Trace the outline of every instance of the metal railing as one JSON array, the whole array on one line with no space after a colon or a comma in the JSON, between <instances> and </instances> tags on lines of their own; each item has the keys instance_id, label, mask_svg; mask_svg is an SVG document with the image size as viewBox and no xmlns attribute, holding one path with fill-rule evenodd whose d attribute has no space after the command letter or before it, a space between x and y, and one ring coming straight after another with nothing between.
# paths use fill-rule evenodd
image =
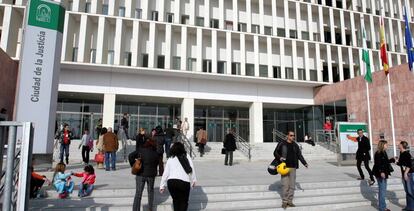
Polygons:
<instances>
[{"instance_id":1,"label":"metal railing","mask_svg":"<svg viewBox=\"0 0 414 211\"><path fill-rule=\"evenodd\" d=\"M333 152L337 153L339 148L339 143L337 143L337 139L334 130L315 130L315 136L316 144L318 144Z\"/></svg>"},{"instance_id":2,"label":"metal railing","mask_svg":"<svg viewBox=\"0 0 414 211\"><path fill-rule=\"evenodd\" d=\"M0 123L0 158L4 158L0 162L0 167L2 171L0 183L0 193L2 200L2 210L6 211L15 210L28 210L28 203L30 179L30 173L29 168L31 165L32 160L33 132L34 130L31 122L14 122L4 121ZM8 149L5 157L3 154L3 147ZM2 166L5 159L6 165Z\"/></svg>"},{"instance_id":3,"label":"metal railing","mask_svg":"<svg viewBox=\"0 0 414 211\"><path fill-rule=\"evenodd\" d=\"M243 154L249 159L250 162L251 158L251 146L249 142L244 139L237 133L234 134L234 135L236 139L237 150L238 148L242 153Z\"/></svg>"},{"instance_id":4,"label":"metal railing","mask_svg":"<svg viewBox=\"0 0 414 211\"><path fill-rule=\"evenodd\" d=\"M273 138L273 142L279 142L285 140L286 140L286 134L283 133L275 129L272 130Z\"/></svg>"},{"instance_id":5,"label":"metal railing","mask_svg":"<svg viewBox=\"0 0 414 211\"><path fill-rule=\"evenodd\" d=\"M192 159L194 159L196 156L195 152L194 152L192 144L188 138L189 137L185 136L181 131L178 136L178 141L182 142L186 150L189 154Z\"/></svg>"}]
</instances>

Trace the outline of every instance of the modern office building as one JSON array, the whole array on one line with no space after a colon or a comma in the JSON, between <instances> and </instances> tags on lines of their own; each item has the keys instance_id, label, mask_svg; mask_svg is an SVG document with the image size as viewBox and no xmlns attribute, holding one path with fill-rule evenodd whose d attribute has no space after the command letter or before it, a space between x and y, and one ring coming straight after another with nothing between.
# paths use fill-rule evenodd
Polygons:
<instances>
[{"instance_id":1,"label":"modern office building","mask_svg":"<svg viewBox=\"0 0 414 211\"><path fill-rule=\"evenodd\" d=\"M379 47L379 28L380 14L384 16L389 60L390 66L406 63L404 34L403 7L406 3L412 15L414 0L408 0L213 0L62 0L67 10L65 17L57 115L57 125L68 122L78 137L85 128L93 130L99 118L103 118L103 126L113 126L124 113L128 113L130 123L129 134L133 135L138 127L150 129L158 125L164 126L178 118L188 118L192 135L199 126L207 129L210 141L222 141L228 128L235 128L241 137L252 143L270 142L274 140L273 130L284 132L288 129L296 130L299 141L307 133L320 129L326 117L336 121L347 120L346 103L342 101L324 105L314 105L314 88L320 86L346 80L361 75L361 51L360 26L363 21L367 32L368 46L371 50L370 58L375 70L381 70ZM22 41L22 30L26 0L0 0L0 47L13 59L19 60Z\"/></svg>"}]
</instances>

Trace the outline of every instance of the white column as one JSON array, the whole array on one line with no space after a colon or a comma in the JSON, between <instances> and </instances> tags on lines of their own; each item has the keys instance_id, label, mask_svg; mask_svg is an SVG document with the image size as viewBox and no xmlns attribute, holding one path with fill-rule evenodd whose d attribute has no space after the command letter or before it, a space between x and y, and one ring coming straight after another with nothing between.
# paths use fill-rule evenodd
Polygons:
<instances>
[{"instance_id":1,"label":"white column","mask_svg":"<svg viewBox=\"0 0 414 211\"><path fill-rule=\"evenodd\" d=\"M184 98L181 105L181 120L184 121L186 117L188 120L189 125L189 129L187 133L187 137L189 140L193 140L194 136L194 99L192 98Z\"/></svg>"},{"instance_id":2,"label":"white column","mask_svg":"<svg viewBox=\"0 0 414 211\"><path fill-rule=\"evenodd\" d=\"M84 62L86 46L86 39L90 39L90 37L87 37L88 23L88 17L86 14L82 14L81 16L79 32L79 39L78 50L77 61L82 63L83 62Z\"/></svg>"},{"instance_id":3,"label":"white column","mask_svg":"<svg viewBox=\"0 0 414 211\"><path fill-rule=\"evenodd\" d=\"M259 66L260 62L259 51L259 39L257 35L254 35L254 58L255 56L254 63L254 76L259 77Z\"/></svg>"},{"instance_id":4,"label":"white column","mask_svg":"<svg viewBox=\"0 0 414 211\"><path fill-rule=\"evenodd\" d=\"M148 66L149 68L153 68L156 67L155 64L155 60L156 60L155 56L156 40L156 25L154 22L150 22L149 31L149 41L148 62Z\"/></svg>"},{"instance_id":5,"label":"white column","mask_svg":"<svg viewBox=\"0 0 414 211\"><path fill-rule=\"evenodd\" d=\"M337 43L336 42L335 36L336 37L335 33L335 29L334 25L335 25L334 21L333 10L332 8L329 8L329 12L330 24L331 42L333 44Z\"/></svg>"},{"instance_id":6,"label":"white column","mask_svg":"<svg viewBox=\"0 0 414 211\"><path fill-rule=\"evenodd\" d=\"M355 21L354 14L353 12L350 12L351 16L350 17L351 29L352 45L353 47L357 47L357 40L355 31L356 31Z\"/></svg>"},{"instance_id":7,"label":"white column","mask_svg":"<svg viewBox=\"0 0 414 211\"><path fill-rule=\"evenodd\" d=\"M297 47L296 40L292 40L292 55L293 77L296 80L298 80L298 75L297 54Z\"/></svg>"},{"instance_id":8,"label":"white column","mask_svg":"<svg viewBox=\"0 0 414 211\"><path fill-rule=\"evenodd\" d=\"M224 29L225 27L224 19L225 15L224 4L224 0L219 0L219 27L220 29Z\"/></svg>"},{"instance_id":9,"label":"white column","mask_svg":"<svg viewBox=\"0 0 414 211\"><path fill-rule=\"evenodd\" d=\"M108 15L112 16L117 15L117 11L119 3L119 1L109 1L108 8Z\"/></svg>"},{"instance_id":10,"label":"white column","mask_svg":"<svg viewBox=\"0 0 414 211\"><path fill-rule=\"evenodd\" d=\"M232 33L229 31L227 31L226 34L226 64L227 62L226 69L226 74L227 74L231 75L232 67Z\"/></svg>"},{"instance_id":11,"label":"white column","mask_svg":"<svg viewBox=\"0 0 414 211\"><path fill-rule=\"evenodd\" d=\"M319 28L320 42L325 42L324 33L323 18L324 18L323 15L323 11L321 6L319 4L318 6L319 22Z\"/></svg>"},{"instance_id":12,"label":"white column","mask_svg":"<svg viewBox=\"0 0 414 211\"><path fill-rule=\"evenodd\" d=\"M267 51L268 73L267 77L272 78L274 77L273 72L273 60L272 55L273 57L272 50L272 39L269 35L267 38Z\"/></svg>"},{"instance_id":13,"label":"white column","mask_svg":"<svg viewBox=\"0 0 414 211\"><path fill-rule=\"evenodd\" d=\"M354 64L353 57L352 48L347 48L348 50L349 65L350 77L351 79L355 77L354 74Z\"/></svg>"},{"instance_id":14,"label":"white column","mask_svg":"<svg viewBox=\"0 0 414 211\"><path fill-rule=\"evenodd\" d=\"M390 47L391 48L386 50L388 51L392 51L394 52L396 51L395 47L394 32L393 28L392 19L388 19L388 25L387 23L389 31L389 32L388 36L390 41L389 45ZM392 67L391 65L388 66ZM386 22L385 19L384 22ZM390 58L389 56L388 58Z\"/></svg>"},{"instance_id":15,"label":"white column","mask_svg":"<svg viewBox=\"0 0 414 211\"><path fill-rule=\"evenodd\" d=\"M260 29L260 33L263 34L264 34L264 0L259 0L259 16L260 26L259 24Z\"/></svg>"},{"instance_id":16,"label":"white column","mask_svg":"<svg viewBox=\"0 0 414 211\"><path fill-rule=\"evenodd\" d=\"M304 54L305 70L305 80L310 80L310 72L309 63L310 65L309 60L309 46L308 42L304 42Z\"/></svg>"},{"instance_id":17,"label":"white column","mask_svg":"<svg viewBox=\"0 0 414 211\"><path fill-rule=\"evenodd\" d=\"M114 63L115 65L119 65L121 64L122 50L122 40L123 26L122 19L118 18L117 17L116 22L115 36L114 51Z\"/></svg>"},{"instance_id":18,"label":"white column","mask_svg":"<svg viewBox=\"0 0 414 211\"><path fill-rule=\"evenodd\" d=\"M251 28L252 22L251 12L252 14L251 9L251 0L246 0L246 7L247 23L247 32L251 32L250 33L252 32Z\"/></svg>"},{"instance_id":19,"label":"white column","mask_svg":"<svg viewBox=\"0 0 414 211\"><path fill-rule=\"evenodd\" d=\"M196 67L196 71L201 72L202 72L203 53L203 41L202 43L203 36L203 32L201 28L197 28L197 36L196 40L197 44L197 50Z\"/></svg>"},{"instance_id":20,"label":"white column","mask_svg":"<svg viewBox=\"0 0 414 211\"><path fill-rule=\"evenodd\" d=\"M365 13L366 13L366 0L362 0L361 3L362 1L362 12Z\"/></svg>"},{"instance_id":21,"label":"white column","mask_svg":"<svg viewBox=\"0 0 414 211\"><path fill-rule=\"evenodd\" d=\"M140 50L139 44L140 26L139 21L135 20L133 22L133 28L131 44L131 50L132 56L131 61L131 65L136 67L139 63L138 64L139 56L139 48Z\"/></svg>"},{"instance_id":22,"label":"white column","mask_svg":"<svg viewBox=\"0 0 414 211\"><path fill-rule=\"evenodd\" d=\"M240 61L241 71L241 75L246 75L246 57L245 40L245 35L246 34L242 33L240 35Z\"/></svg>"},{"instance_id":23,"label":"white column","mask_svg":"<svg viewBox=\"0 0 414 211\"><path fill-rule=\"evenodd\" d=\"M165 40L166 38L165 45L165 68L167 69L171 69L171 47L172 43L171 39L172 35L172 28L171 24L166 24L166 31Z\"/></svg>"},{"instance_id":24,"label":"white column","mask_svg":"<svg viewBox=\"0 0 414 211\"><path fill-rule=\"evenodd\" d=\"M399 41L399 51L397 51L401 53L405 51L403 48L404 44L402 43L404 43L403 39L403 35L401 25L401 21L397 21L398 33L398 37L400 38ZM398 64L401 64L399 61Z\"/></svg>"},{"instance_id":25,"label":"white column","mask_svg":"<svg viewBox=\"0 0 414 211\"><path fill-rule=\"evenodd\" d=\"M81 7L80 2L82 1L78 0L73 0L72 5L72 11L76 11L79 12L80 10L80 5Z\"/></svg>"},{"instance_id":26,"label":"white column","mask_svg":"<svg viewBox=\"0 0 414 211\"><path fill-rule=\"evenodd\" d=\"M296 2L295 7L296 5L296 12L295 29L297 34L297 38L300 39L302 39L302 34L300 32L300 28L299 23L301 19L300 4L299 2Z\"/></svg>"},{"instance_id":27,"label":"white column","mask_svg":"<svg viewBox=\"0 0 414 211\"><path fill-rule=\"evenodd\" d=\"M236 31L238 30L238 0L234 0L232 1L233 5L233 30Z\"/></svg>"},{"instance_id":28,"label":"white column","mask_svg":"<svg viewBox=\"0 0 414 211\"><path fill-rule=\"evenodd\" d=\"M174 23L179 24L180 22L181 13L180 8L181 10L180 4L181 0L175 0L174 3L175 3L174 6Z\"/></svg>"},{"instance_id":29,"label":"white column","mask_svg":"<svg viewBox=\"0 0 414 211\"><path fill-rule=\"evenodd\" d=\"M289 28L290 30L288 19L289 21L289 8L288 4L289 4L288 0L284 0L284 23L285 35L286 37L290 37L290 33Z\"/></svg>"},{"instance_id":30,"label":"white column","mask_svg":"<svg viewBox=\"0 0 414 211\"><path fill-rule=\"evenodd\" d=\"M91 13L96 14L98 13L98 1L91 1ZM128 1L132 1L130 0L125 0Z\"/></svg>"},{"instance_id":31,"label":"white column","mask_svg":"<svg viewBox=\"0 0 414 211\"><path fill-rule=\"evenodd\" d=\"M343 65L342 51L342 47L338 46L337 48L338 56L338 60L339 64L338 69L339 67L338 71L339 70L340 81L343 81L344 79L344 75L343 70L344 72Z\"/></svg>"},{"instance_id":32,"label":"white column","mask_svg":"<svg viewBox=\"0 0 414 211\"><path fill-rule=\"evenodd\" d=\"M210 0L204 0L204 23L205 27L210 27Z\"/></svg>"},{"instance_id":33,"label":"white column","mask_svg":"<svg viewBox=\"0 0 414 211\"><path fill-rule=\"evenodd\" d=\"M73 42L72 39L68 39L68 34L72 34L72 27L69 27L69 13L65 13L64 31L62 40L62 44L61 61L67 60L66 59L66 57L69 53L72 46L69 44L68 46L68 43L72 43ZM0 46L2 49L6 49L1 44L1 40L0 42ZM2 37L4 36L5 38L6 34L5 33ZM4 24L3 22L3 26L4 28ZM3 32L4 34L4 31Z\"/></svg>"},{"instance_id":34,"label":"white column","mask_svg":"<svg viewBox=\"0 0 414 211\"><path fill-rule=\"evenodd\" d=\"M376 14L376 9L375 0L370 0L371 2L371 14Z\"/></svg>"},{"instance_id":35,"label":"white column","mask_svg":"<svg viewBox=\"0 0 414 211\"><path fill-rule=\"evenodd\" d=\"M132 18L134 18L135 9L135 5L133 4L133 0L125 0L125 17Z\"/></svg>"},{"instance_id":36,"label":"white column","mask_svg":"<svg viewBox=\"0 0 414 211\"><path fill-rule=\"evenodd\" d=\"M113 127L114 122L115 118L115 109L116 99L116 95L111 93L106 93L104 94L103 111L103 119L102 124L103 122L103 127Z\"/></svg>"},{"instance_id":37,"label":"white column","mask_svg":"<svg viewBox=\"0 0 414 211\"><path fill-rule=\"evenodd\" d=\"M344 15L344 11L341 10L340 13L340 23L341 33L342 45L346 45L346 37L345 24Z\"/></svg>"},{"instance_id":38,"label":"white column","mask_svg":"<svg viewBox=\"0 0 414 211\"><path fill-rule=\"evenodd\" d=\"M332 83L333 81L333 77L332 62L332 58L331 45L326 45L327 62L328 66L328 74L329 82Z\"/></svg>"},{"instance_id":39,"label":"white column","mask_svg":"<svg viewBox=\"0 0 414 211\"><path fill-rule=\"evenodd\" d=\"M284 64L285 57L284 59L285 55L285 50L284 39L280 39L280 46L279 44L280 52L280 63L281 77L282 79L286 79L285 68L285 62Z\"/></svg>"},{"instance_id":40,"label":"white column","mask_svg":"<svg viewBox=\"0 0 414 211\"><path fill-rule=\"evenodd\" d=\"M164 19L165 13L165 9L164 2L166 1L156 1L157 6L158 4L158 9L157 7L158 11L159 21L165 22L165 17Z\"/></svg>"},{"instance_id":41,"label":"white column","mask_svg":"<svg viewBox=\"0 0 414 211\"><path fill-rule=\"evenodd\" d=\"M141 0L142 17L142 19L149 20L147 19L151 19L150 18L149 14L151 14L151 11L149 11L149 0ZM176 2L178 1L180 0L176 0Z\"/></svg>"},{"instance_id":42,"label":"white column","mask_svg":"<svg viewBox=\"0 0 414 211\"><path fill-rule=\"evenodd\" d=\"M313 33L318 31L317 30L317 29L315 30L312 25L313 23L312 7L309 3L307 6L307 23L309 34L309 40L314 41L314 38Z\"/></svg>"},{"instance_id":43,"label":"white column","mask_svg":"<svg viewBox=\"0 0 414 211\"><path fill-rule=\"evenodd\" d=\"M181 69L186 70L187 68L187 27L185 26L184 25L181 29Z\"/></svg>"},{"instance_id":44,"label":"white column","mask_svg":"<svg viewBox=\"0 0 414 211\"><path fill-rule=\"evenodd\" d=\"M398 6L398 11L399 15L398 19L403 20L404 20L403 11L403 5L401 1L402 0L398 0L397 2ZM397 22L400 23L400 21Z\"/></svg>"},{"instance_id":45,"label":"white column","mask_svg":"<svg viewBox=\"0 0 414 211\"><path fill-rule=\"evenodd\" d=\"M195 25L195 21L196 17L195 12L196 11L195 4L196 6L195 1L190 1L190 10L189 19L190 25Z\"/></svg>"},{"instance_id":46,"label":"white column","mask_svg":"<svg viewBox=\"0 0 414 211\"><path fill-rule=\"evenodd\" d=\"M372 49L376 49L376 33L375 29L378 27L375 27L374 22L373 16L370 16L370 22L369 26L370 24L371 38L371 47Z\"/></svg>"},{"instance_id":47,"label":"white column","mask_svg":"<svg viewBox=\"0 0 414 211\"><path fill-rule=\"evenodd\" d=\"M212 56L212 73L217 73L217 56L218 52L217 47L217 32L216 30L212 30L211 33L212 48L211 49L212 53L211 58Z\"/></svg>"},{"instance_id":48,"label":"white column","mask_svg":"<svg viewBox=\"0 0 414 211\"><path fill-rule=\"evenodd\" d=\"M103 63L104 49L106 41L107 34L105 32L107 27L106 26L106 21L104 16L100 16L98 21L98 28L97 45L96 62L97 64L101 64Z\"/></svg>"},{"instance_id":49,"label":"white column","mask_svg":"<svg viewBox=\"0 0 414 211\"><path fill-rule=\"evenodd\" d=\"M321 61L321 56L320 47L319 43L315 43L316 60L316 65L318 81L321 82L323 81L323 77L322 70L323 69Z\"/></svg>"},{"instance_id":50,"label":"white column","mask_svg":"<svg viewBox=\"0 0 414 211\"><path fill-rule=\"evenodd\" d=\"M273 35L277 35L277 30L278 26L277 21L277 11L276 0L271 0L272 10L272 21Z\"/></svg>"},{"instance_id":51,"label":"white column","mask_svg":"<svg viewBox=\"0 0 414 211\"><path fill-rule=\"evenodd\" d=\"M249 113L249 129L250 131L249 136L249 142L252 143L263 143L263 103L261 102L254 102L250 104Z\"/></svg>"}]
</instances>

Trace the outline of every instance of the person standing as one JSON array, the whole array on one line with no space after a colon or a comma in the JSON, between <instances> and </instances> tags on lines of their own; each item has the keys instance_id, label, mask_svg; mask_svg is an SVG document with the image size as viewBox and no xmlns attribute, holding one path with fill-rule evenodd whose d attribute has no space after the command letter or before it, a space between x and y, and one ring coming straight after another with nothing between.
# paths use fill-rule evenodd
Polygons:
<instances>
[{"instance_id":1,"label":"person standing","mask_svg":"<svg viewBox=\"0 0 414 211\"><path fill-rule=\"evenodd\" d=\"M172 141L173 141L175 135L175 131L171 123L170 124L169 122L168 127L165 131L165 152L168 159L170 155L169 154L170 149Z\"/></svg>"},{"instance_id":2,"label":"person standing","mask_svg":"<svg viewBox=\"0 0 414 211\"><path fill-rule=\"evenodd\" d=\"M402 178L402 181L406 195L406 207L402 210L414 210L414 190L412 189L414 180L414 174L413 176L414 168L413 170L411 161L412 157L408 149L409 149L408 143L405 141L401 141L399 145L400 155L398 159L397 165L400 166Z\"/></svg>"},{"instance_id":3,"label":"person standing","mask_svg":"<svg viewBox=\"0 0 414 211\"><path fill-rule=\"evenodd\" d=\"M93 146L93 141L94 141L90 134L88 129L85 129L85 130L78 148L82 150L82 156L83 164L89 164L89 156L91 150L92 152Z\"/></svg>"},{"instance_id":4,"label":"person standing","mask_svg":"<svg viewBox=\"0 0 414 211\"><path fill-rule=\"evenodd\" d=\"M358 129L357 131L358 135L357 140L358 144L358 148L356 152L357 168L360 175L361 176L357 179L360 180L364 180L364 174L361 168L361 163L364 162L364 165L370 177L369 185L372 186L375 182L373 173L369 166L369 160L371 159L369 150L370 151L371 149L370 144L370 140L363 134L363 130L362 129Z\"/></svg>"},{"instance_id":5,"label":"person standing","mask_svg":"<svg viewBox=\"0 0 414 211\"><path fill-rule=\"evenodd\" d=\"M230 129L228 133L225 137L225 139L223 143L223 147L224 147L226 153L225 156L225 165L229 165L232 166L233 162L233 152L237 149L235 136L234 135L234 130L232 129Z\"/></svg>"},{"instance_id":6,"label":"person standing","mask_svg":"<svg viewBox=\"0 0 414 211\"><path fill-rule=\"evenodd\" d=\"M102 128L101 133L98 138L96 145L97 151L98 149L98 154L102 155L103 156L104 156L103 145L103 137L107 132L107 128L103 127L105 128ZM97 167L98 169L102 169L104 168L103 166L103 162L100 162L96 161L97 163Z\"/></svg>"},{"instance_id":7,"label":"person standing","mask_svg":"<svg viewBox=\"0 0 414 211\"><path fill-rule=\"evenodd\" d=\"M138 151L145 143L147 139L146 132L144 128L140 128L137 135L136 136L135 140L136 142L136 151Z\"/></svg>"},{"instance_id":8,"label":"person standing","mask_svg":"<svg viewBox=\"0 0 414 211\"><path fill-rule=\"evenodd\" d=\"M95 129L97 136L95 137L99 137L100 134L101 136L102 127L103 129L102 124L102 119L101 117L98 121L97 125L96 125Z\"/></svg>"},{"instance_id":9,"label":"person standing","mask_svg":"<svg viewBox=\"0 0 414 211\"><path fill-rule=\"evenodd\" d=\"M187 135L190 128L188 121L188 120L187 116L184 121L181 125L181 129L184 136L188 138Z\"/></svg>"},{"instance_id":10,"label":"person standing","mask_svg":"<svg viewBox=\"0 0 414 211\"><path fill-rule=\"evenodd\" d=\"M55 138L59 140L60 146L60 163L64 163L63 162L64 154L66 159L66 164L69 164L69 149L71 141L73 137L73 136L68 124L65 123L63 128L64 129L59 132L57 137Z\"/></svg>"},{"instance_id":11,"label":"person standing","mask_svg":"<svg viewBox=\"0 0 414 211\"><path fill-rule=\"evenodd\" d=\"M281 176L282 190L282 208L286 209L288 207L296 207L293 203L294 192L295 188L296 180L296 171L299 167L299 161L308 169L308 165L302 154L301 150L299 146L295 141L295 133L289 129L286 141L281 141L276 148L274 152L274 156L282 162L286 162L286 167L289 168L289 173L285 175Z\"/></svg>"},{"instance_id":12,"label":"person standing","mask_svg":"<svg viewBox=\"0 0 414 211\"><path fill-rule=\"evenodd\" d=\"M134 164L136 159L140 158L142 166L141 165L141 170L137 173L136 178L136 191L134 199L133 207L133 211L140 211L141 207L142 194L146 183L147 184L148 200L148 206L150 211L153 210L154 202L154 184L155 178L157 174L157 167L159 160L157 150L156 142L152 139L148 139L143 145L143 146L129 155L129 162L132 168Z\"/></svg>"},{"instance_id":13,"label":"person standing","mask_svg":"<svg viewBox=\"0 0 414 211\"><path fill-rule=\"evenodd\" d=\"M112 128L110 127L108 127L108 131L103 137L103 150L105 153L105 167L106 171L109 171L111 168L114 172L116 169L116 153L118 149L119 145L117 136L112 132Z\"/></svg>"},{"instance_id":14,"label":"person standing","mask_svg":"<svg viewBox=\"0 0 414 211\"><path fill-rule=\"evenodd\" d=\"M118 129L122 130L123 129L125 133L126 138L129 139L128 131L129 125L128 119L126 118L128 118L128 114L126 112L125 114L124 112L123 117L121 120L121 127Z\"/></svg>"},{"instance_id":15,"label":"person standing","mask_svg":"<svg viewBox=\"0 0 414 211\"><path fill-rule=\"evenodd\" d=\"M162 195L165 191L166 186L167 187L171 195L173 202L174 211L186 211L188 208L188 203L190 192L190 187L195 187L196 181L196 175L193 163L190 157L185 150L184 146L181 142L177 142L172 145L170 152L171 157L167 160L166 167L161 179L160 186L160 192Z\"/></svg>"},{"instance_id":16,"label":"person standing","mask_svg":"<svg viewBox=\"0 0 414 211\"><path fill-rule=\"evenodd\" d=\"M393 169L390 163L396 162L394 158L389 159L386 151L388 147L387 141L381 140L383 141L379 141L374 157L374 163L373 172L375 176L377 179L378 185L378 189L379 187L378 193L379 211L390 211L390 209L386 208L386 204L385 199L387 191L387 180L393 170Z\"/></svg>"},{"instance_id":17,"label":"person standing","mask_svg":"<svg viewBox=\"0 0 414 211\"><path fill-rule=\"evenodd\" d=\"M159 156L159 165L158 163L159 169L159 176L161 176L163 174L164 170L163 156L164 152L165 136L161 126L157 126L155 129L155 133L154 138L156 140L157 146L157 152Z\"/></svg>"},{"instance_id":18,"label":"person standing","mask_svg":"<svg viewBox=\"0 0 414 211\"><path fill-rule=\"evenodd\" d=\"M201 127L200 127L196 134L197 142L199 148L200 156L201 157L203 157L205 149L205 146L207 142L207 132Z\"/></svg>"}]
</instances>

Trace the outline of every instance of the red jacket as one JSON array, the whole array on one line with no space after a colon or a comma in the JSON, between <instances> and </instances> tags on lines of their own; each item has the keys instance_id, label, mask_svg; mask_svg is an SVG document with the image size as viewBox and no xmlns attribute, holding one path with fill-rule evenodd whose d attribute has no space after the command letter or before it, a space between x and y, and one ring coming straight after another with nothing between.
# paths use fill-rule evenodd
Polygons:
<instances>
[{"instance_id":1,"label":"red jacket","mask_svg":"<svg viewBox=\"0 0 414 211\"><path fill-rule=\"evenodd\" d=\"M77 177L83 177L82 184L89 184L91 185L95 183L96 175L94 174L88 174L87 172L83 172L81 173L74 173L73 175Z\"/></svg>"}]
</instances>

